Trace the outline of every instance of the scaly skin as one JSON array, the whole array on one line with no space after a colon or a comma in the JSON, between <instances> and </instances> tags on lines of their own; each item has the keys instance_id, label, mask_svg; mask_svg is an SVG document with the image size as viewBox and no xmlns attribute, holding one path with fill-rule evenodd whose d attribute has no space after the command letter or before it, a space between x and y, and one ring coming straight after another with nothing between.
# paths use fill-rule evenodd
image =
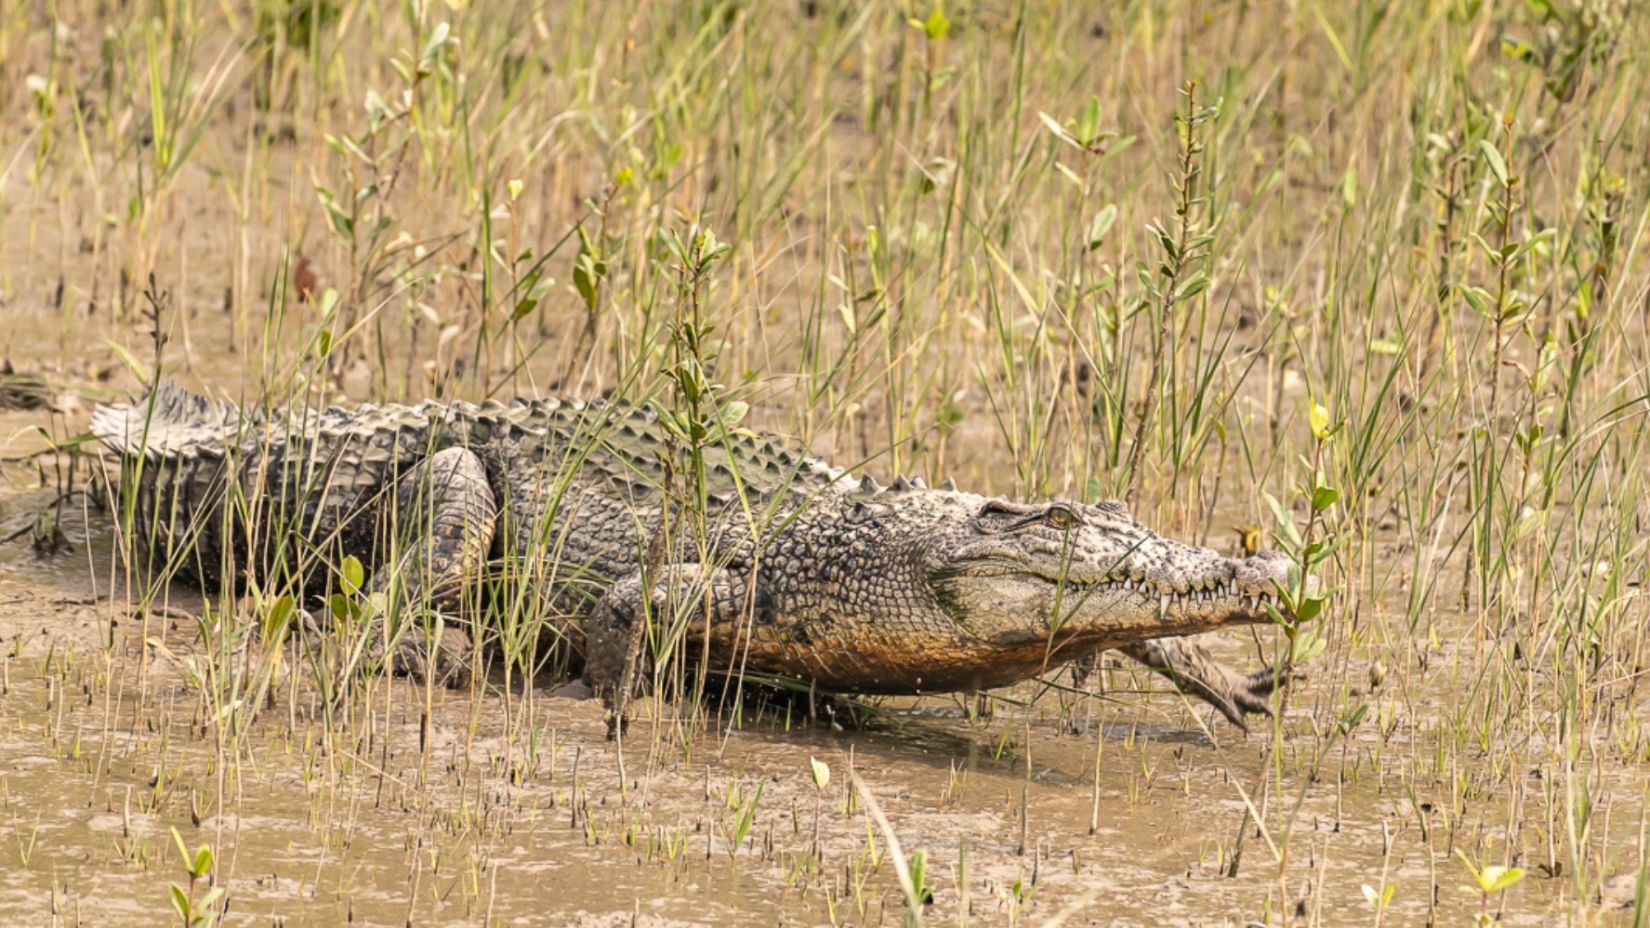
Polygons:
<instances>
[{"instance_id":1,"label":"scaly skin","mask_svg":"<svg viewBox=\"0 0 1650 928\"><path fill-rule=\"evenodd\" d=\"M376 589L452 609L467 585L494 565L511 565L554 613L582 617L588 683L613 698L638 652L636 620L684 621L715 669L783 675L838 692L917 694L1004 686L1113 647L1155 669L1241 726L1279 682L1270 671L1238 676L1181 636L1268 619L1262 604L1285 582L1287 562L1275 553L1237 559L1161 537L1132 519L1121 503L1019 503L901 479L887 489L788 448L778 439L741 432L704 452L703 536L696 537L663 492L673 451L652 410L559 401L371 407L244 414L167 386L135 404L100 407L92 429L124 458L139 537L146 549L208 585L230 572L314 587L328 565L351 553L368 565ZM397 660L415 670L425 662L406 636ZM663 527L671 542L653 545Z\"/></svg>"}]
</instances>

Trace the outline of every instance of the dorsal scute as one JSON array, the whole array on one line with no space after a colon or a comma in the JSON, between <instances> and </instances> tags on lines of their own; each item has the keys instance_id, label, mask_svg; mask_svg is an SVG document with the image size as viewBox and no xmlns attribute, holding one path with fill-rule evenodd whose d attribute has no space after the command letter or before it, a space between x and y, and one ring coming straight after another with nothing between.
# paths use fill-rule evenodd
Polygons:
<instances>
[{"instance_id":1,"label":"dorsal scute","mask_svg":"<svg viewBox=\"0 0 1650 928\"><path fill-rule=\"evenodd\" d=\"M638 492L658 487L665 477L670 443L656 410L646 404L631 406L563 398L475 403L464 401L325 407L299 406L263 413L213 401L168 383L135 403L99 407L93 417L93 430L113 449L125 454L182 455L210 447L220 450L278 442L290 451L302 443L322 457L363 443L397 457L416 457L436 447L457 444L496 448L505 456L534 455L551 469L576 460L592 475L630 485ZM736 429L723 441L709 443L700 450L707 492L725 500L795 492L811 497L827 491L846 492L853 486L848 474L776 435ZM689 477L686 451L678 446L677 481ZM148 418L146 442L142 429Z\"/></svg>"},{"instance_id":2,"label":"dorsal scute","mask_svg":"<svg viewBox=\"0 0 1650 928\"><path fill-rule=\"evenodd\" d=\"M92 415L91 429L110 449L127 456L143 455L150 458L192 455L204 448L224 446L243 425L243 417L238 407L194 394L167 380L151 392L128 403L99 406Z\"/></svg>"},{"instance_id":3,"label":"dorsal scute","mask_svg":"<svg viewBox=\"0 0 1650 928\"><path fill-rule=\"evenodd\" d=\"M853 484L850 492L857 498L881 497L917 493L957 493L959 489L954 478L949 477L942 482L931 487L921 475L898 475L886 486L882 485L875 476L867 472L861 474Z\"/></svg>"}]
</instances>

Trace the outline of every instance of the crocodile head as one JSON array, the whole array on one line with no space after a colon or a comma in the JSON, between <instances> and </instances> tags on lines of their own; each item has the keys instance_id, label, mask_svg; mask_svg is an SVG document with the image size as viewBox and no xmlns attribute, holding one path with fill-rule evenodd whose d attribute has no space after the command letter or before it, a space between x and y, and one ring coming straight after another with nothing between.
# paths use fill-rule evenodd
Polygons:
<instances>
[{"instance_id":1,"label":"crocodile head","mask_svg":"<svg viewBox=\"0 0 1650 928\"><path fill-rule=\"evenodd\" d=\"M1091 505L1065 500L1028 504L957 494L950 502L954 512L950 530L933 533L920 546L934 598L952 621L982 643L1008 651L1042 651L1044 662L1054 662L1148 638L1195 634L1225 625L1268 622L1265 606L1288 581L1289 560L1275 551L1238 559L1160 536L1134 520L1120 501Z\"/></svg>"}]
</instances>

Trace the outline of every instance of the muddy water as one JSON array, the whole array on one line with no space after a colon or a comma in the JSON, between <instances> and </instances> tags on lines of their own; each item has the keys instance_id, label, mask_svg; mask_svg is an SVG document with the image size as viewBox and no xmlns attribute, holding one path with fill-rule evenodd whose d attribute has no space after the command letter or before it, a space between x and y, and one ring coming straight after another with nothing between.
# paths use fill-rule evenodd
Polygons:
<instances>
[{"instance_id":1,"label":"muddy water","mask_svg":"<svg viewBox=\"0 0 1650 928\"><path fill-rule=\"evenodd\" d=\"M0 614L6 694L0 701L0 910L31 924L167 923L169 884L188 884L170 830L213 849L231 924L339 924L899 924L905 911L885 835L851 785L851 770L885 813L904 851L925 853L930 924L1245 924L1278 894L1278 867L1264 837L1249 827L1237 878L1224 875L1267 735L1245 737L1163 693L1114 692L1060 711L1057 697L970 722L956 700L895 701L863 729L843 730L791 706L751 707L737 731L682 729L669 704L663 724L640 719L624 744L626 780L596 703L557 697L548 680L526 693L433 691L426 749L420 750L425 690L401 681L374 690L333 738L301 681L279 689L236 746L220 742L191 679L197 642L187 590L147 624L131 618L86 566L107 550L107 525L94 516L88 528L66 519L71 552L38 560L19 539L0 558ZM1282 806L1296 803L1285 873L1288 904L1326 924L1364 923L1371 915L1359 886L1385 879L1398 885L1387 924L1423 924L1436 880L1439 924L1464 924L1472 910L1437 811L1407 798L1438 795L1437 783L1406 783L1417 744L1364 727L1331 753L1315 783L1291 772ZM1567 881L1530 879L1508 893L1505 924L1541 924L1566 905ZM1323 741L1298 712L1282 728L1284 769L1293 772ZM8 526L51 497L49 493L9 491L3 499ZM1507 808L1473 808L1457 828L1501 829ZM1609 824L1624 845L1638 825L1637 811L1618 808ZM832 776L822 791L810 779L810 757L827 763ZM1307 680L1296 692L1301 704L1334 697ZM1281 830L1278 798L1266 797L1269 834ZM1424 720L1450 695L1407 710ZM1251 659L1229 641L1227 657Z\"/></svg>"},{"instance_id":2,"label":"muddy water","mask_svg":"<svg viewBox=\"0 0 1650 928\"><path fill-rule=\"evenodd\" d=\"M93 649L68 659L36 640L10 659L2 737L5 817L16 844L3 849L12 863L0 879L0 908L43 918L51 910L95 924L116 916L162 916L167 882L181 878L169 827L218 849L232 916L284 916L292 922L457 923L489 915L496 924L623 924L637 912L653 923L815 923L836 916L857 924L897 923L902 909L881 835L872 849L863 812L845 808L849 764L888 814L904 848L927 852L935 922L950 923L964 907L975 922L1045 921L1065 911L1075 924L1240 924L1220 911L1252 912L1275 872L1258 845L1238 880L1217 872L1243 807L1230 779L1253 782L1257 739L1213 745L1162 699L1107 705L1099 713L1099 830L1089 835L1095 734L1062 735L1049 720L1001 719L982 730L930 713L883 720L873 730L849 733L757 722L718 745L712 733L688 753L676 747L621 791L613 745L604 740L599 706L541 695L535 707L536 759L506 743L502 699L440 696L425 782L421 785L417 688L397 685L367 744L325 747L318 726L266 713L231 771L197 727L191 690L165 666L140 719L134 717L136 656L122 647L108 659ZM1310 878L1330 924L1358 916L1356 885L1380 849L1379 799L1368 785L1352 783L1312 798L1298 820L1298 853L1317 858L1294 879ZM814 794L807 758L824 759L836 775L819 800L825 878L811 886L791 875L813 843ZM7 612L65 607L8 583ZM754 824L740 848L731 843L740 805L761 787ZM1425 859L1411 850L1390 861L1395 880L1425 874ZM629 737L630 768L646 767L649 726L638 724ZM96 607L80 607L80 621L95 625ZM1399 902L1407 922L1425 907Z\"/></svg>"}]
</instances>

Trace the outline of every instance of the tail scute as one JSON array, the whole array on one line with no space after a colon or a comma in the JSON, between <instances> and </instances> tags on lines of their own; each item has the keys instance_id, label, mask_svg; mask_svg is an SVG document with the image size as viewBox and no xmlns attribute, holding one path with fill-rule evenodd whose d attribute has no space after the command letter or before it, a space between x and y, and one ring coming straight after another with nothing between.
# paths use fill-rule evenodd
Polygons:
<instances>
[{"instance_id":1,"label":"tail scute","mask_svg":"<svg viewBox=\"0 0 1650 928\"><path fill-rule=\"evenodd\" d=\"M130 403L99 405L92 414L91 431L110 449L124 456L166 456L180 454L205 446L220 446L238 429L241 417L238 408L230 404L216 402L167 381Z\"/></svg>"}]
</instances>

